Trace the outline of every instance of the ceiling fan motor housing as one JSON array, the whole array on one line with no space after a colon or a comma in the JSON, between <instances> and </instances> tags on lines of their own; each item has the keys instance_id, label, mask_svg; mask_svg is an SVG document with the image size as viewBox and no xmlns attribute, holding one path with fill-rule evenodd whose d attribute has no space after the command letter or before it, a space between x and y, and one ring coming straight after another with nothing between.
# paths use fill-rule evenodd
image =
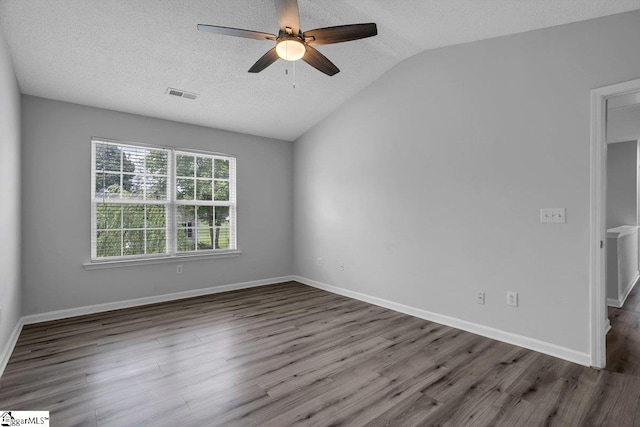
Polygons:
<instances>
[{"instance_id":1,"label":"ceiling fan motor housing","mask_svg":"<svg viewBox=\"0 0 640 427\"><path fill-rule=\"evenodd\" d=\"M289 61L295 61L301 59L306 52L306 47L304 41L300 36L285 34L277 38L276 51L280 58Z\"/></svg>"}]
</instances>

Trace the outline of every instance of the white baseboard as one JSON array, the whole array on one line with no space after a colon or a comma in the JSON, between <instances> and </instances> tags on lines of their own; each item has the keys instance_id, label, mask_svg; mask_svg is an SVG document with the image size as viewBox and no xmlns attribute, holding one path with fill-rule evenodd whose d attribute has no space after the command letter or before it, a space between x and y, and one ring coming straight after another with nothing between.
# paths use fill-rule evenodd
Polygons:
<instances>
[{"instance_id":1,"label":"white baseboard","mask_svg":"<svg viewBox=\"0 0 640 427\"><path fill-rule=\"evenodd\" d=\"M24 324L23 318L20 318L17 323L4 349L0 355L0 377L2 376L17 342L21 331Z\"/></svg>"},{"instance_id":2,"label":"white baseboard","mask_svg":"<svg viewBox=\"0 0 640 427\"><path fill-rule=\"evenodd\" d=\"M280 277L253 281L240 283L216 286L179 292L167 294L139 298L94 305L54 311L36 314L28 315L22 318L25 325L96 313L151 304L176 300L218 293L226 292L234 290L245 289L285 282L294 280L292 275Z\"/></svg>"},{"instance_id":3,"label":"white baseboard","mask_svg":"<svg viewBox=\"0 0 640 427\"><path fill-rule=\"evenodd\" d=\"M617 308L622 308L627 298L633 289L640 278L640 272L636 272L636 274L632 280L628 284L624 293L617 299L611 298L607 298L607 305Z\"/></svg>"},{"instance_id":4,"label":"white baseboard","mask_svg":"<svg viewBox=\"0 0 640 427\"><path fill-rule=\"evenodd\" d=\"M607 305L611 307L620 308L622 307L622 304L621 304L619 299L607 298Z\"/></svg>"},{"instance_id":5,"label":"white baseboard","mask_svg":"<svg viewBox=\"0 0 640 427\"><path fill-rule=\"evenodd\" d=\"M590 366L591 359L589 354L535 339L456 318L424 310L376 297L319 282L299 276L293 276L293 280L320 289L383 307L406 314L452 327L497 340L546 354L586 366Z\"/></svg>"},{"instance_id":6,"label":"white baseboard","mask_svg":"<svg viewBox=\"0 0 640 427\"><path fill-rule=\"evenodd\" d=\"M538 340L470 322L460 319L424 310L368 295L342 288L329 285L299 276L285 276L281 277L205 288L155 296L127 300L23 316L18 322L4 350L0 356L0 378L4 371L24 325L120 309L205 295L269 285L289 281L297 281L304 284L410 315L456 328L560 358L586 366L590 366L590 358L588 354Z\"/></svg>"},{"instance_id":7,"label":"white baseboard","mask_svg":"<svg viewBox=\"0 0 640 427\"><path fill-rule=\"evenodd\" d=\"M28 324L32 324L96 313L157 303L182 299L211 294L226 292L234 290L245 289L290 281L294 280L292 275L274 278L211 287L155 296L146 297L114 302L48 312L24 316L20 318L10 338L0 356L0 377L1 377L14 349L23 326Z\"/></svg>"},{"instance_id":8,"label":"white baseboard","mask_svg":"<svg viewBox=\"0 0 640 427\"><path fill-rule=\"evenodd\" d=\"M56 320L90 314L157 303L231 291L275 284L294 280L293 276L284 276L281 277L224 285L160 295L107 303L88 306L54 311L24 316L20 318L10 338L0 356L0 377L1 377L8 362L24 325Z\"/></svg>"},{"instance_id":9,"label":"white baseboard","mask_svg":"<svg viewBox=\"0 0 640 427\"><path fill-rule=\"evenodd\" d=\"M636 272L636 274L634 277L627 286L627 287L620 301L620 306L618 307L622 307L626 301L627 298L633 289L640 278L640 272Z\"/></svg>"}]
</instances>

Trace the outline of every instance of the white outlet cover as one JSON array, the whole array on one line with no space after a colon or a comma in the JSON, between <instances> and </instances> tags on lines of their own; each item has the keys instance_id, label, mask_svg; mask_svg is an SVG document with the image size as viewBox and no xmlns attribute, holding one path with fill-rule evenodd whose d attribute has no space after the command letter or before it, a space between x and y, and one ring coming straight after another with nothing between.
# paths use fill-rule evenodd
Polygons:
<instances>
[{"instance_id":1,"label":"white outlet cover","mask_svg":"<svg viewBox=\"0 0 640 427\"><path fill-rule=\"evenodd\" d=\"M507 291L507 305L511 306L518 307L518 293L516 292Z\"/></svg>"},{"instance_id":2,"label":"white outlet cover","mask_svg":"<svg viewBox=\"0 0 640 427\"><path fill-rule=\"evenodd\" d=\"M540 223L566 223L566 208L540 208Z\"/></svg>"}]
</instances>

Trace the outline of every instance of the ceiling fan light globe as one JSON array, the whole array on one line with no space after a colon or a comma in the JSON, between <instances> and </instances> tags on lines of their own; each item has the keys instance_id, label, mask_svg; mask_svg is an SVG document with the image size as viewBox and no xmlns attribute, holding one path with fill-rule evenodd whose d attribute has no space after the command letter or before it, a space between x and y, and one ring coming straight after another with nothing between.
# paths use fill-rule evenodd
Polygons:
<instances>
[{"instance_id":1,"label":"ceiling fan light globe","mask_svg":"<svg viewBox=\"0 0 640 427\"><path fill-rule=\"evenodd\" d=\"M306 51L306 47L301 41L294 39L286 39L278 42L276 46L276 52L278 56L282 59L289 61L295 61L301 59L304 55Z\"/></svg>"}]
</instances>

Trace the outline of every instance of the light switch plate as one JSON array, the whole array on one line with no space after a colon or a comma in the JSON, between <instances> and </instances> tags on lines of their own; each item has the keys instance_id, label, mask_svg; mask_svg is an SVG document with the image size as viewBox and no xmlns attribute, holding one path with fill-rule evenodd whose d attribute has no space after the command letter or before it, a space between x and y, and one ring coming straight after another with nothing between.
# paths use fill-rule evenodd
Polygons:
<instances>
[{"instance_id":1,"label":"light switch plate","mask_svg":"<svg viewBox=\"0 0 640 427\"><path fill-rule=\"evenodd\" d=\"M540 208L540 223L566 223L566 208Z\"/></svg>"}]
</instances>

